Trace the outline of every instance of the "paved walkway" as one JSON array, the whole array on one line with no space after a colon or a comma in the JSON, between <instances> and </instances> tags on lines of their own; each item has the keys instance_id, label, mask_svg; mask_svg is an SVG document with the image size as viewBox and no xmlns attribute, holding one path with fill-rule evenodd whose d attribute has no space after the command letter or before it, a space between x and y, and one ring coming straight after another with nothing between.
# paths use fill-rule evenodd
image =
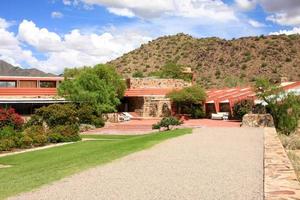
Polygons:
<instances>
[{"instance_id":1,"label":"paved walkway","mask_svg":"<svg viewBox=\"0 0 300 200\"><path fill-rule=\"evenodd\" d=\"M132 120L127 122L115 123L106 123L105 127L92 130L82 133L85 134L124 134L128 135L129 134L145 134L153 132L152 127L152 125L158 122L160 120L150 119L145 119L143 120ZM241 126L239 121L231 120L221 120L201 119L191 119L183 122L185 123L181 126L184 127L198 128L201 127L237 127Z\"/></svg>"},{"instance_id":2,"label":"paved walkway","mask_svg":"<svg viewBox=\"0 0 300 200\"><path fill-rule=\"evenodd\" d=\"M195 129L193 134L186 135L169 140L157 145L150 149L135 153L111 163L91 169L41 188L36 191L23 194L22 195L11 199L28 199L32 200L55 199L70 199L74 200L78 199L125 200L155 200L183 199L208 200L263 200L263 129L247 128L203 128L201 129Z\"/></svg>"}]
</instances>

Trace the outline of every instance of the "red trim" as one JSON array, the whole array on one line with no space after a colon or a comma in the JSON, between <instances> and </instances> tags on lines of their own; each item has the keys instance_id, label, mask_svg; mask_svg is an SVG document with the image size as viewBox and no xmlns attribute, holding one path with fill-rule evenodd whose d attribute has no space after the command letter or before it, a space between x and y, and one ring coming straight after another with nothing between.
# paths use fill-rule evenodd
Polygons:
<instances>
[{"instance_id":1,"label":"red trim","mask_svg":"<svg viewBox=\"0 0 300 200\"><path fill-rule=\"evenodd\" d=\"M63 81L64 79L64 77L33 77L17 76L0 76L0 80L6 81L10 81L27 80L32 80L49 81Z\"/></svg>"},{"instance_id":2,"label":"red trim","mask_svg":"<svg viewBox=\"0 0 300 200\"><path fill-rule=\"evenodd\" d=\"M57 95L57 91L56 88L0 88L0 96L53 96Z\"/></svg>"}]
</instances>

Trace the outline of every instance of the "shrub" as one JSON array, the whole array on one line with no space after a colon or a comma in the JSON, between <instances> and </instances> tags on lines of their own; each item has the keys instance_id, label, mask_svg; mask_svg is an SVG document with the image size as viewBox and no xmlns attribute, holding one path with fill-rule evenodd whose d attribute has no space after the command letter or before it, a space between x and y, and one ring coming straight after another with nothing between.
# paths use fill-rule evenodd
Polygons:
<instances>
[{"instance_id":1,"label":"shrub","mask_svg":"<svg viewBox=\"0 0 300 200\"><path fill-rule=\"evenodd\" d=\"M32 145L35 146L42 146L48 143L48 139L46 131L45 131L43 126L34 125L36 126L32 126L25 129L23 133L25 138L24 137L26 144L24 145L28 147ZM30 139L28 138L31 138L32 142L30 145Z\"/></svg>"},{"instance_id":2,"label":"shrub","mask_svg":"<svg viewBox=\"0 0 300 200\"><path fill-rule=\"evenodd\" d=\"M69 125L74 124L78 125L78 119L77 115L76 108L73 104L53 104L46 107L44 107L37 109L34 117L36 121L38 120L41 122L45 122L48 126L50 128L57 127L55 126L62 125Z\"/></svg>"},{"instance_id":3,"label":"shrub","mask_svg":"<svg viewBox=\"0 0 300 200\"><path fill-rule=\"evenodd\" d=\"M105 123L104 122L101 115L97 114L97 113L93 108L92 106L84 104L79 107L78 111L77 111L80 124L90 124L96 126L97 128L99 127L103 127Z\"/></svg>"},{"instance_id":4,"label":"shrub","mask_svg":"<svg viewBox=\"0 0 300 200\"><path fill-rule=\"evenodd\" d=\"M170 126L174 126L181 125L182 123L181 121L174 117L166 117L164 118L159 122L156 124L152 125L152 128L155 129L166 128L166 130L170 130Z\"/></svg>"},{"instance_id":5,"label":"shrub","mask_svg":"<svg viewBox=\"0 0 300 200\"><path fill-rule=\"evenodd\" d=\"M66 142L77 141L81 139L79 135L79 127L76 125L60 125L51 129L49 134L49 138L50 142L56 143L59 142Z\"/></svg>"},{"instance_id":6,"label":"shrub","mask_svg":"<svg viewBox=\"0 0 300 200\"><path fill-rule=\"evenodd\" d=\"M10 138L4 138L6 139L1 139L0 142L0 151L7 151L12 150L10 149L15 147L15 145L16 145L14 140Z\"/></svg>"},{"instance_id":7,"label":"shrub","mask_svg":"<svg viewBox=\"0 0 300 200\"><path fill-rule=\"evenodd\" d=\"M21 129L23 124L24 124L24 121L21 116L17 113L15 111L13 108L7 108L9 109L4 108L0 108L0 129L5 128L3 127L9 126L15 129L19 130Z\"/></svg>"},{"instance_id":8,"label":"shrub","mask_svg":"<svg viewBox=\"0 0 300 200\"><path fill-rule=\"evenodd\" d=\"M287 93L282 90L279 86L271 84L269 80L264 79L258 79L256 82L256 88L257 96L264 100L268 104L266 107L267 112L272 115L274 120L275 126L281 133L288 135L296 131L298 124L299 119L300 121L300 97L292 93Z\"/></svg>"},{"instance_id":9,"label":"shrub","mask_svg":"<svg viewBox=\"0 0 300 200\"><path fill-rule=\"evenodd\" d=\"M105 123L102 117L93 116L92 119L91 124L98 128L101 127L102 127L106 124Z\"/></svg>"},{"instance_id":10,"label":"shrub","mask_svg":"<svg viewBox=\"0 0 300 200\"><path fill-rule=\"evenodd\" d=\"M197 119L205 117L205 113L202 108L198 107L197 107L191 110L191 116L193 119Z\"/></svg>"},{"instance_id":11,"label":"shrub","mask_svg":"<svg viewBox=\"0 0 300 200\"><path fill-rule=\"evenodd\" d=\"M33 146L33 140L30 136L26 135L24 135L20 140L21 145L19 146L22 148L28 148Z\"/></svg>"},{"instance_id":12,"label":"shrub","mask_svg":"<svg viewBox=\"0 0 300 200\"><path fill-rule=\"evenodd\" d=\"M295 132L298 126L298 122L300 119L300 100L299 96L296 96L292 94L289 94L277 104L275 110L273 107L272 112L276 119L275 122L276 127L283 133L287 135L291 133Z\"/></svg>"},{"instance_id":13,"label":"shrub","mask_svg":"<svg viewBox=\"0 0 300 200\"><path fill-rule=\"evenodd\" d=\"M139 78L143 78L144 76L143 72L138 70L139 71L134 72L132 76L132 77ZM147 66L147 68L148 68L148 67Z\"/></svg>"},{"instance_id":14,"label":"shrub","mask_svg":"<svg viewBox=\"0 0 300 200\"><path fill-rule=\"evenodd\" d=\"M246 114L252 111L253 105L254 104L252 100L241 100L243 101L236 102L233 107L233 115L235 119L237 119L241 120L245 114Z\"/></svg>"}]
</instances>

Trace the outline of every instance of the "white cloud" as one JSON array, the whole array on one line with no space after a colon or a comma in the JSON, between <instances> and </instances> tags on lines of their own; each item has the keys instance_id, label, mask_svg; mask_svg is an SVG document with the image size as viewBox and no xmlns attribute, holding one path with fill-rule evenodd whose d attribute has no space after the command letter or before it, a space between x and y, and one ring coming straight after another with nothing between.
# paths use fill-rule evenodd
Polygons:
<instances>
[{"instance_id":1,"label":"white cloud","mask_svg":"<svg viewBox=\"0 0 300 200\"><path fill-rule=\"evenodd\" d=\"M5 20L0 18L0 21L2 25L0 25L0 59L4 60L14 65L19 65L19 63L24 62L34 65L37 61L32 55L32 52L29 50L23 50L20 43L13 32L10 32L6 29L9 27L9 23Z\"/></svg>"},{"instance_id":2,"label":"white cloud","mask_svg":"<svg viewBox=\"0 0 300 200\"><path fill-rule=\"evenodd\" d=\"M0 19L0 28L4 29L8 28L11 24L12 23L7 22L5 19L1 18Z\"/></svg>"},{"instance_id":3,"label":"white cloud","mask_svg":"<svg viewBox=\"0 0 300 200\"><path fill-rule=\"evenodd\" d=\"M284 34L287 35L296 34L300 34L300 27L294 27L293 29L289 30L281 30L277 32L272 32L268 34L272 35L280 35Z\"/></svg>"},{"instance_id":4,"label":"white cloud","mask_svg":"<svg viewBox=\"0 0 300 200\"><path fill-rule=\"evenodd\" d=\"M138 47L142 43L148 42L151 38L145 36L141 33L130 31L124 31L118 32L116 31L106 32L102 34L88 33L82 33L76 29L72 30L70 33L60 36L56 32L51 32L45 28L40 28L36 26L34 22L25 20L19 25L18 39L26 44L30 45L46 55L46 60L40 60L35 63L35 67L48 72L61 73L65 67L71 67L87 65L93 65L106 62L117 57Z\"/></svg>"},{"instance_id":5,"label":"white cloud","mask_svg":"<svg viewBox=\"0 0 300 200\"><path fill-rule=\"evenodd\" d=\"M263 23L259 22L255 20L250 19L249 21L248 19L248 23L252 26L256 28L259 28L267 26Z\"/></svg>"},{"instance_id":6,"label":"white cloud","mask_svg":"<svg viewBox=\"0 0 300 200\"><path fill-rule=\"evenodd\" d=\"M48 52L55 51L59 51L63 49L63 47L61 44L61 39L59 35L53 32L49 32L46 28L39 28L31 21L23 20L19 26L18 33L18 38L22 41L27 43L38 49L39 51Z\"/></svg>"},{"instance_id":7,"label":"white cloud","mask_svg":"<svg viewBox=\"0 0 300 200\"><path fill-rule=\"evenodd\" d=\"M215 1L207 0L163 0L165 1L157 0L146 1L134 0L80 0L84 3L90 5L99 5L104 6L109 8L122 9L126 9L131 12L135 15L139 17L148 19L151 18L155 18L163 16L177 16L195 18L201 18L204 20L210 19L220 21L224 21L235 20L237 19L234 12L228 5L224 3L220 0L213 0Z\"/></svg>"},{"instance_id":8,"label":"white cloud","mask_svg":"<svg viewBox=\"0 0 300 200\"><path fill-rule=\"evenodd\" d=\"M62 1L64 5L68 5L68 6L72 4L72 1L70 0L64 0Z\"/></svg>"},{"instance_id":9,"label":"white cloud","mask_svg":"<svg viewBox=\"0 0 300 200\"><path fill-rule=\"evenodd\" d=\"M115 14L116 15L123 16L131 18L135 16L135 14L130 10L126 8L116 8L110 7L106 9L111 13Z\"/></svg>"},{"instance_id":10,"label":"white cloud","mask_svg":"<svg viewBox=\"0 0 300 200\"><path fill-rule=\"evenodd\" d=\"M250 10L254 8L255 8L257 1L258 0L235 0L236 3L238 7L244 10Z\"/></svg>"},{"instance_id":11,"label":"white cloud","mask_svg":"<svg viewBox=\"0 0 300 200\"><path fill-rule=\"evenodd\" d=\"M278 13L268 16L266 19L275 23L282 25L291 25L289 26L296 25L300 25L300 12L299 15L291 16L286 13L282 12L283 13Z\"/></svg>"},{"instance_id":12,"label":"white cloud","mask_svg":"<svg viewBox=\"0 0 300 200\"><path fill-rule=\"evenodd\" d=\"M51 13L51 17L54 18L62 18L63 16L63 14L61 12L55 11Z\"/></svg>"}]
</instances>

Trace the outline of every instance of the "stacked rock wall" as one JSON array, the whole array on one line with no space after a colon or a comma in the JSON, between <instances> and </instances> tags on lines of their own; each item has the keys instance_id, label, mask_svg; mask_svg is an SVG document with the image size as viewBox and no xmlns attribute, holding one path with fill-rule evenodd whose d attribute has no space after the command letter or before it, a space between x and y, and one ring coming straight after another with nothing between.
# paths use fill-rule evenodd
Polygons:
<instances>
[{"instance_id":1,"label":"stacked rock wall","mask_svg":"<svg viewBox=\"0 0 300 200\"><path fill-rule=\"evenodd\" d=\"M190 83L180 79L164 79L146 78L132 78L128 80L127 79L128 87L132 89L141 88L174 88L174 89L187 87L193 85Z\"/></svg>"}]
</instances>

